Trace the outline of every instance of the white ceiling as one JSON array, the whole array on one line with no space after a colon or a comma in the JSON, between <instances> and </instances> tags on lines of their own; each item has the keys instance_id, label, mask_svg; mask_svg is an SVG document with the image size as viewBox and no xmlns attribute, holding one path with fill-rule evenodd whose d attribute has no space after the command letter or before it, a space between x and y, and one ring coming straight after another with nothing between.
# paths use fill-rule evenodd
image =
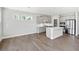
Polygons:
<instances>
[{"instance_id":1,"label":"white ceiling","mask_svg":"<svg viewBox=\"0 0 79 59\"><path fill-rule=\"evenodd\" d=\"M59 15L63 16L70 15L74 15L74 14L78 9L79 11L79 8L77 7L9 7L7 8L12 9L22 11L34 13L44 14L49 15Z\"/></svg>"}]
</instances>

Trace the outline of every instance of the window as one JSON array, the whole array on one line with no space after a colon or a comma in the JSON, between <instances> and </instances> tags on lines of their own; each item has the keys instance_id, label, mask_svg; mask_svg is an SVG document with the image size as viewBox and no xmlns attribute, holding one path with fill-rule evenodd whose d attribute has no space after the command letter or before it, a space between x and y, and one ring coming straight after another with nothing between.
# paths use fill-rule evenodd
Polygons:
<instances>
[{"instance_id":1,"label":"window","mask_svg":"<svg viewBox=\"0 0 79 59\"><path fill-rule=\"evenodd\" d=\"M31 20L32 18L32 16L21 16L15 15L15 19L25 21Z\"/></svg>"}]
</instances>

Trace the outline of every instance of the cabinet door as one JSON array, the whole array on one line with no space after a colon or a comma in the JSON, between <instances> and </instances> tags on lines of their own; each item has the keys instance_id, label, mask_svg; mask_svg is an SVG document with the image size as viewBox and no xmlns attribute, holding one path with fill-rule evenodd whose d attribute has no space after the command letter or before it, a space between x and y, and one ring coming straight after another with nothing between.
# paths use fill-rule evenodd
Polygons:
<instances>
[{"instance_id":1,"label":"cabinet door","mask_svg":"<svg viewBox=\"0 0 79 59\"><path fill-rule=\"evenodd\" d=\"M56 29L58 30L54 30L54 37L53 35L54 39L59 37L63 35L62 29Z\"/></svg>"}]
</instances>

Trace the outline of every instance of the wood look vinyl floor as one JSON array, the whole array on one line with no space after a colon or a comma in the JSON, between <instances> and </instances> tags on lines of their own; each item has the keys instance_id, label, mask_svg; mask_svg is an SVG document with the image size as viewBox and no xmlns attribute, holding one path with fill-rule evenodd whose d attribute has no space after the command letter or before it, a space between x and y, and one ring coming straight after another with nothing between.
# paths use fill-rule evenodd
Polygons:
<instances>
[{"instance_id":1,"label":"wood look vinyl floor","mask_svg":"<svg viewBox=\"0 0 79 59\"><path fill-rule=\"evenodd\" d=\"M65 34L62 36L53 40L50 39L46 37L45 33L41 33L39 34L34 34L21 36L12 38L5 39L0 42L0 51L79 51L79 37L77 37L70 35Z\"/></svg>"}]
</instances>

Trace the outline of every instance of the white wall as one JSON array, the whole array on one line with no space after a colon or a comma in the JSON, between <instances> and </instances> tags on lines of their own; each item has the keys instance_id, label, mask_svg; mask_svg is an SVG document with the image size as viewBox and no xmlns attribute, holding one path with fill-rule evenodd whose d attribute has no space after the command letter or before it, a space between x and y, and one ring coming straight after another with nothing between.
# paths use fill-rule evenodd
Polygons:
<instances>
[{"instance_id":1,"label":"white wall","mask_svg":"<svg viewBox=\"0 0 79 59\"><path fill-rule=\"evenodd\" d=\"M1 16L1 7L0 9L0 38L2 35L1 36L2 31L2 27L1 24L2 26L1 21L2 23Z\"/></svg>"},{"instance_id":2,"label":"white wall","mask_svg":"<svg viewBox=\"0 0 79 59\"><path fill-rule=\"evenodd\" d=\"M0 39L2 36L2 24L1 13L1 7L0 9Z\"/></svg>"},{"instance_id":3,"label":"white wall","mask_svg":"<svg viewBox=\"0 0 79 59\"><path fill-rule=\"evenodd\" d=\"M77 25L77 35L79 35L79 20L78 18Z\"/></svg>"},{"instance_id":4,"label":"white wall","mask_svg":"<svg viewBox=\"0 0 79 59\"><path fill-rule=\"evenodd\" d=\"M8 9L4 9L3 12L3 37L12 36L23 34L30 34L38 32L37 31L36 26L37 28L36 23L36 17L37 15L29 13L17 11ZM29 16L32 16L33 17L32 20L26 21L22 21L15 19L15 15Z\"/></svg>"},{"instance_id":5,"label":"white wall","mask_svg":"<svg viewBox=\"0 0 79 59\"><path fill-rule=\"evenodd\" d=\"M76 20L76 36L78 36L79 34L79 13L78 10L75 14L76 18L75 16Z\"/></svg>"},{"instance_id":6,"label":"white wall","mask_svg":"<svg viewBox=\"0 0 79 59\"><path fill-rule=\"evenodd\" d=\"M0 9L0 38L1 36L1 7Z\"/></svg>"}]
</instances>

